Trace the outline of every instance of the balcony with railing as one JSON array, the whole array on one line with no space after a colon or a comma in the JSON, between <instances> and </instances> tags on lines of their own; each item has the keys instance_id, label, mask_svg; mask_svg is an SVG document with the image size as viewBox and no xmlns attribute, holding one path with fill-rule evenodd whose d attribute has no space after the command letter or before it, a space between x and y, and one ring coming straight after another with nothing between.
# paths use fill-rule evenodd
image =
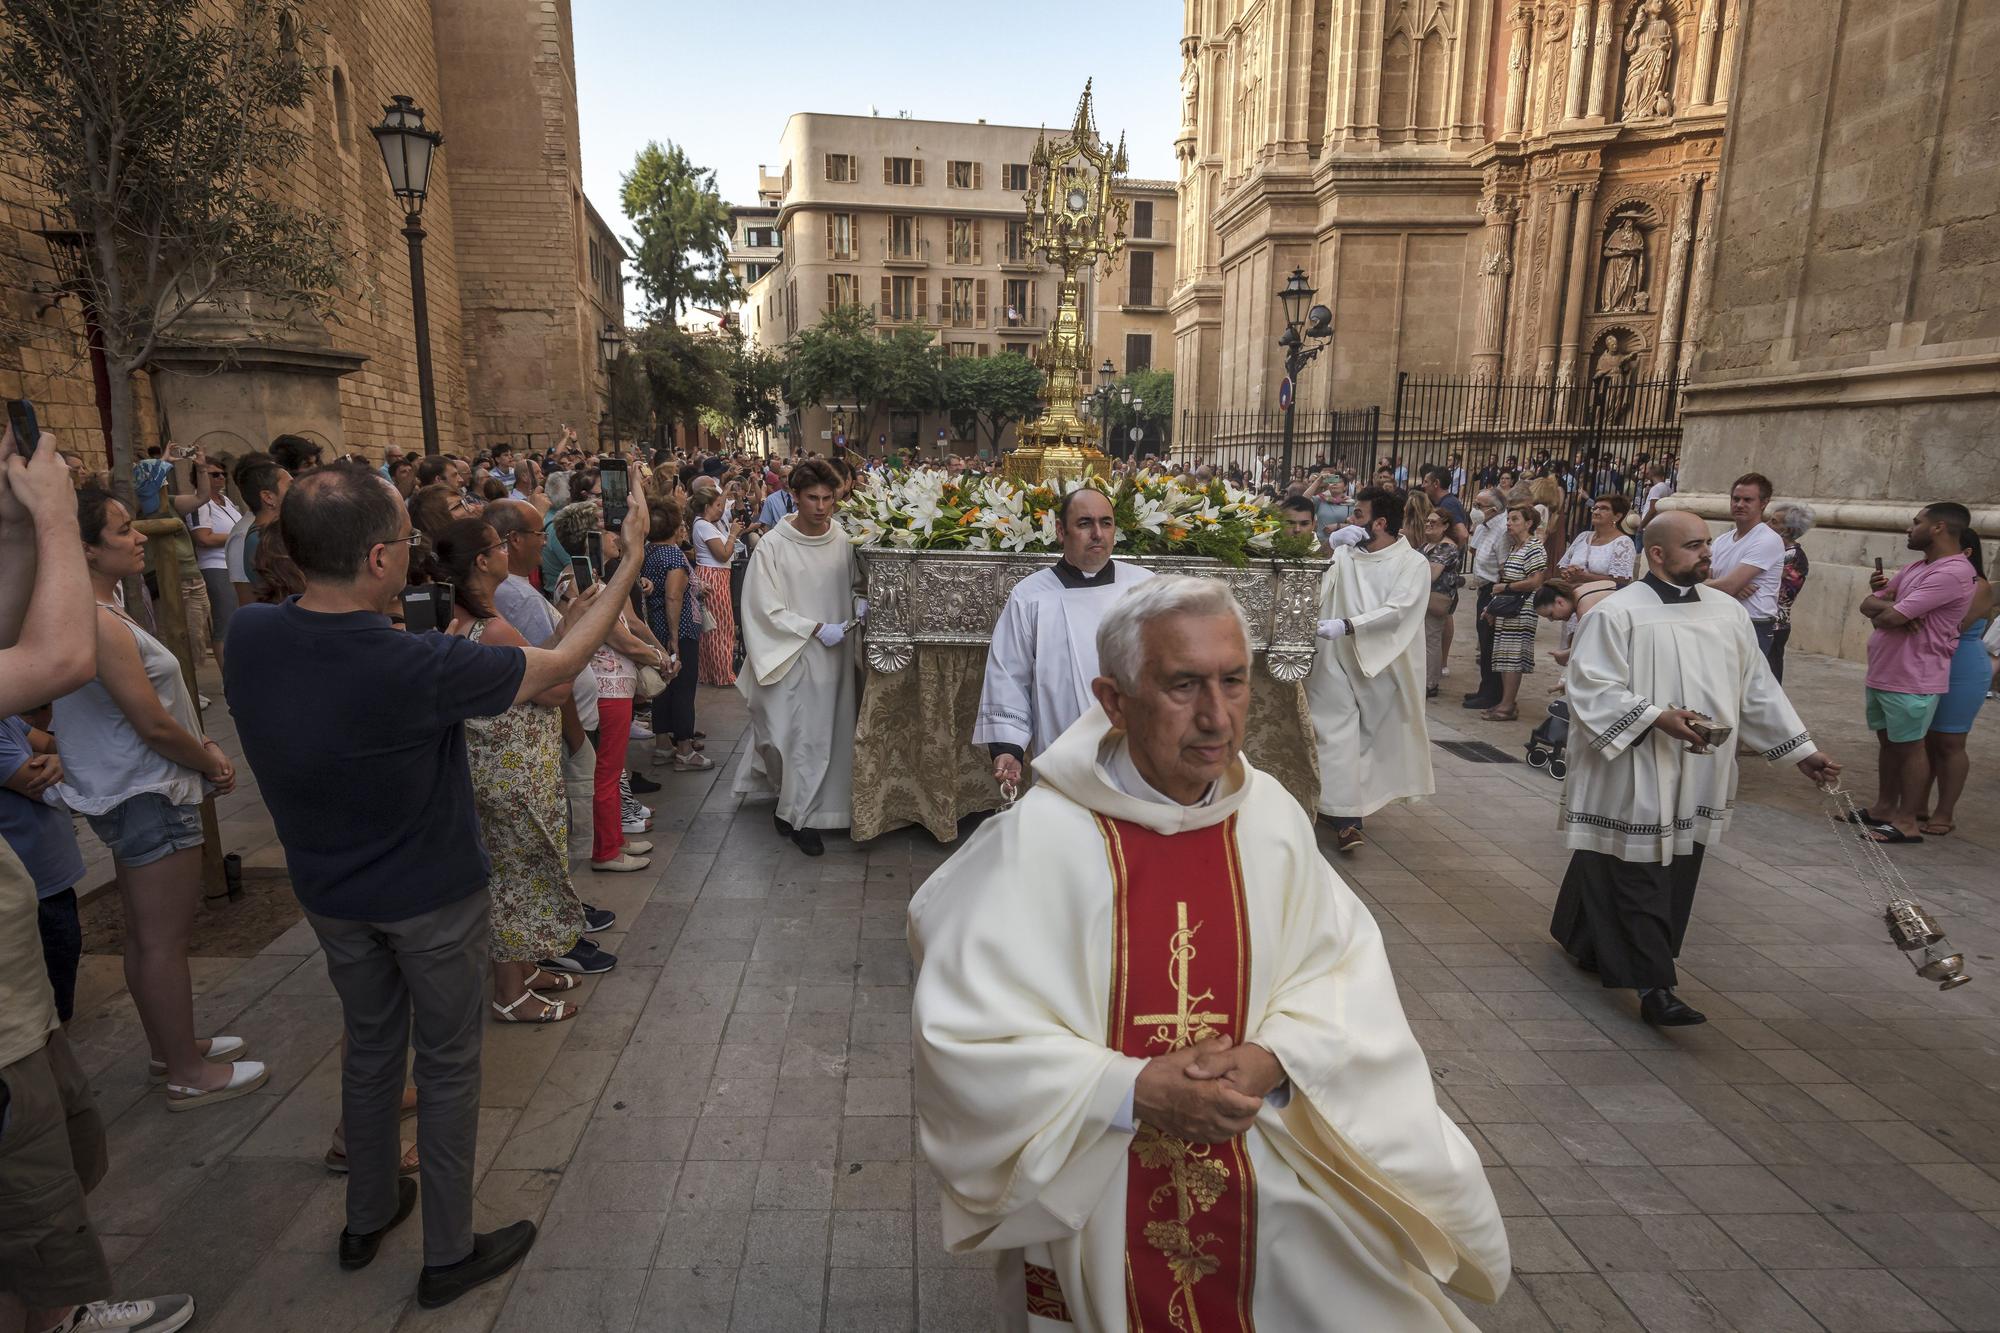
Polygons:
<instances>
[{"instance_id":1,"label":"balcony with railing","mask_svg":"<svg viewBox=\"0 0 2000 1333\"><path fill-rule=\"evenodd\" d=\"M886 268L921 268L930 265L931 242L926 239L899 240L893 236L882 240L882 261Z\"/></svg>"},{"instance_id":2,"label":"balcony with railing","mask_svg":"<svg viewBox=\"0 0 2000 1333\"><path fill-rule=\"evenodd\" d=\"M1172 289L1170 285L1125 285L1116 289L1115 301L1119 309L1129 311L1152 311L1165 309Z\"/></svg>"},{"instance_id":3,"label":"balcony with railing","mask_svg":"<svg viewBox=\"0 0 2000 1333\"><path fill-rule=\"evenodd\" d=\"M995 306L991 322L994 329L1004 331L1038 332L1046 329L1049 318L1045 309L1036 304L1024 306L1009 306L1003 303Z\"/></svg>"},{"instance_id":4,"label":"balcony with railing","mask_svg":"<svg viewBox=\"0 0 2000 1333\"><path fill-rule=\"evenodd\" d=\"M1043 265L1030 247L1024 244L1011 248L1003 242L996 249L997 264L1002 270L1013 271L1040 272Z\"/></svg>"}]
</instances>

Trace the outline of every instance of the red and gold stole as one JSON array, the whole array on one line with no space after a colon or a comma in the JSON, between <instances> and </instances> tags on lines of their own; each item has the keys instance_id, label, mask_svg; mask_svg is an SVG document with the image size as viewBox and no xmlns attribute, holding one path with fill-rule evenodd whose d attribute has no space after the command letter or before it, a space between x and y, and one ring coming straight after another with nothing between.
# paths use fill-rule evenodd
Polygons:
<instances>
[{"instance_id":1,"label":"red and gold stole","mask_svg":"<svg viewBox=\"0 0 2000 1333\"><path fill-rule=\"evenodd\" d=\"M1114 883L1115 944L1108 1044L1130 1057L1151 1058L1220 1034L1240 1038L1249 989L1250 947L1234 816L1208 828L1168 836L1099 815ZM1209 1145L1189 1143L1141 1123L1134 1138L1128 1165L1126 1229L1126 1299L1129 1330L1176 1330L1180 1333L1251 1333L1256 1181L1243 1140Z\"/></svg>"}]
</instances>

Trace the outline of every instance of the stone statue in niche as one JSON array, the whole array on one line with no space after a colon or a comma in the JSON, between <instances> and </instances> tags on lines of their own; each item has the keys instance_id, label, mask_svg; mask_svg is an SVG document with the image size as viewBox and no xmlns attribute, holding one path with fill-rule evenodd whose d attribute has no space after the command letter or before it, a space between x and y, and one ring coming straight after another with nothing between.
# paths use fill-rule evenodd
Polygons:
<instances>
[{"instance_id":1,"label":"stone statue in niche","mask_svg":"<svg viewBox=\"0 0 2000 1333\"><path fill-rule=\"evenodd\" d=\"M1199 98L1199 86L1200 80L1199 67L1194 42L1186 43L1183 77L1183 113L1182 128L1192 133L1196 127Z\"/></svg>"},{"instance_id":2,"label":"stone statue in niche","mask_svg":"<svg viewBox=\"0 0 2000 1333\"><path fill-rule=\"evenodd\" d=\"M1613 329L1605 334L1592 361L1591 384L1600 401L1600 421L1620 422L1631 412L1641 353L1632 344L1633 340L1629 334Z\"/></svg>"},{"instance_id":3,"label":"stone statue in niche","mask_svg":"<svg viewBox=\"0 0 2000 1333\"><path fill-rule=\"evenodd\" d=\"M1615 218L1602 246L1603 265L1598 309L1604 313L1644 312L1650 306L1647 285L1647 242L1633 215L1625 214Z\"/></svg>"},{"instance_id":4,"label":"stone statue in niche","mask_svg":"<svg viewBox=\"0 0 2000 1333\"><path fill-rule=\"evenodd\" d=\"M1665 16L1665 0L1646 0L1634 12L1633 20L1623 43L1628 60L1623 86L1622 119L1631 120L1669 116L1673 113L1670 85L1675 48L1675 36L1672 24Z\"/></svg>"}]
</instances>

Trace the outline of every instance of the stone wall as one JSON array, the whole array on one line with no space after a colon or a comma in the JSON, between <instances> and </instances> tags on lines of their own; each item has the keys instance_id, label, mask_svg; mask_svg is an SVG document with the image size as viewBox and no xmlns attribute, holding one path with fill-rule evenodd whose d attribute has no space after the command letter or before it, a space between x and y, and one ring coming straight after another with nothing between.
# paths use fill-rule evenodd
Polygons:
<instances>
[{"instance_id":1,"label":"stone wall","mask_svg":"<svg viewBox=\"0 0 2000 1333\"><path fill-rule=\"evenodd\" d=\"M1712 309L1689 388L1682 488L1685 503L1709 518L1722 518L1728 484L1747 468L1766 472L1783 495L1807 498L1831 518L1805 540L1814 571L1795 613L1795 646L1861 656L1869 628L1853 612L1875 557L1893 568L1908 559L1900 533L1922 502L1946 498L1967 503L1988 535L2000 536L2000 85L2000 8L1954 0L1910 0L1884 7L1855 0L1760 0L1749 12L1741 53L1740 101L1725 150Z\"/></svg>"}]
</instances>

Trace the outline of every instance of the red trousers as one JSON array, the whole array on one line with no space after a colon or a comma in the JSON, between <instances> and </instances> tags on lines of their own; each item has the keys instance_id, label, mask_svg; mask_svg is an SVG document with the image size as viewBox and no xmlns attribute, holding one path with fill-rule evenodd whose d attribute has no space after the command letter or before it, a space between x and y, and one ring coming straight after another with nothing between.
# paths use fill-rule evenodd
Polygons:
<instances>
[{"instance_id":1,"label":"red trousers","mask_svg":"<svg viewBox=\"0 0 2000 1333\"><path fill-rule=\"evenodd\" d=\"M599 698L598 705L599 721L593 791L593 861L613 860L621 854L624 838L620 781L626 764L633 713L632 698Z\"/></svg>"}]
</instances>

